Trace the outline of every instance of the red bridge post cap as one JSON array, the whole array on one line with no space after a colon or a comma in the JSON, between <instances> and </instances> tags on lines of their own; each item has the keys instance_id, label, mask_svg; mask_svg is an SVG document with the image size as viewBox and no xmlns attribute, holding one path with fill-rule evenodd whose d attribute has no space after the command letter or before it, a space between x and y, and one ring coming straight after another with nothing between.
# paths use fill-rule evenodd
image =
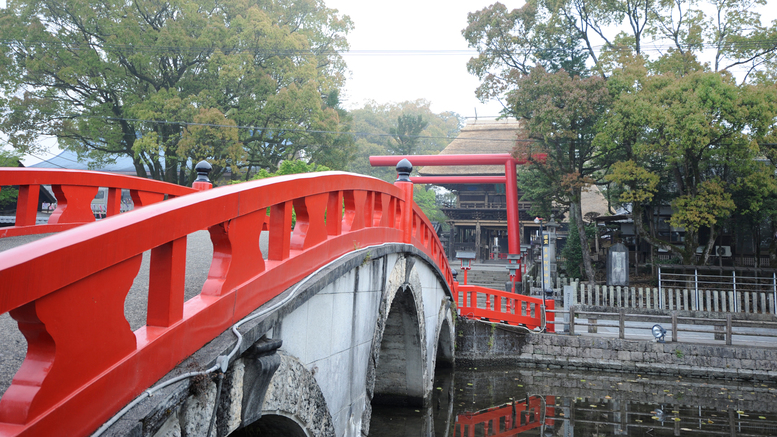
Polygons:
<instances>
[{"instance_id":1,"label":"red bridge post cap","mask_svg":"<svg viewBox=\"0 0 777 437\"><path fill-rule=\"evenodd\" d=\"M406 182L411 182L409 178L410 174L412 171L413 167L411 163L408 159L404 158L396 165L397 177L397 181Z\"/></svg>"}]
</instances>

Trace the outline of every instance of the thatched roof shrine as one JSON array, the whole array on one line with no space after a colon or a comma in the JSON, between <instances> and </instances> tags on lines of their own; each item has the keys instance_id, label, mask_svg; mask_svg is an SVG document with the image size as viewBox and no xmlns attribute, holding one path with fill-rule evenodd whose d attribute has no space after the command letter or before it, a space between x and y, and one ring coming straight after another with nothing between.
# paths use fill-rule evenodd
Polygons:
<instances>
[{"instance_id":1,"label":"thatched roof shrine","mask_svg":"<svg viewBox=\"0 0 777 437\"><path fill-rule=\"evenodd\" d=\"M469 121L454 140L440 153L441 155L452 154L494 154L511 153L515 144L515 140L520 129L521 123L514 119L497 120L493 118ZM466 176L470 175L489 176L497 176L504 175L504 165L493 165L489 166L426 166L418 170L420 176Z\"/></svg>"}]
</instances>

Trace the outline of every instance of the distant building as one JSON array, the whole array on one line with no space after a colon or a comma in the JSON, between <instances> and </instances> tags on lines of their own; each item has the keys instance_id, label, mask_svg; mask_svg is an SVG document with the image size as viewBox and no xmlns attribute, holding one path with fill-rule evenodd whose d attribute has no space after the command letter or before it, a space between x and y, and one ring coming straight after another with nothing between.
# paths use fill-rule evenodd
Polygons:
<instances>
[{"instance_id":1,"label":"distant building","mask_svg":"<svg viewBox=\"0 0 777 437\"><path fill-rule=\"evenodd\" d=\"M113 164L99 165L95 165L89 158L80 160L74 151L65 150L51 158L29 166L28 168L50 168L80 170L91 170L133 176L137 175L132 159L128 156L121 156L117 158Z\"/></svg>"},{"instance_id":2,"label":"distant building","mask_svg":"<svg viewBox=\"0 0 777 437\"><path fill-rule=\"evenodd\" d=\"M449 258L453 259L457 251L475 252L478 262L506 262L508 251L505 184L444 184L445 188L456 193L455 203L441 209L448 216L450 228L447 251ZM468 122L458 135L440 154L499 154L512 152L517 136L521 129L521 122L511 119L496 120L492 118ZM420 176L505 176L504 166L499 165L487 166L476 166L425 166L418 171ZM529 244L532 235L538 231L539 227L528 213L532 203L520 200L524 193L519 184L518 189L519 221L522 245ZM598 189L593 189L584 195L583 214L594 211L604 215L607 211L606 203ZM560 228L559 237L566 238L566 226Z\"/></svg>"}]
</instances>

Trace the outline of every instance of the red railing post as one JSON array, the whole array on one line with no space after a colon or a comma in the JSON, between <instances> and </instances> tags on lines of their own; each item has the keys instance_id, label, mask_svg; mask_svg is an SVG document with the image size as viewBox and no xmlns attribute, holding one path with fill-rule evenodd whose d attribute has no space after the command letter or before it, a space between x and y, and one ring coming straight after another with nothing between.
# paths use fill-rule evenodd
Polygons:
<instances>
[{"instance_id":1,"label":"red railing post","mask_svg":"<svg viewBox=\"0 0 777 437\"><path fill-rule=\"evenodd\" d=\"M148 295L147 326L168 327L182 319L183 315L185 284L186 250L187 238L183 237L157 247L151 250L149 290Z\"/></svg>"},{"instance_id":2,"label":"red railing post","mask_svg":"<svg viewBox=\"0 0 777 437\"><path fill-rule=\"evenodd\" d=\"M408 177L412 171L412 164L406 159L404 159L396 165L397 175L397 180L393 184L402 190L404 199L404 206L402 210L401 224L401 228L403 232L403 242L411 244L414 230L413 203L413 184Z\"/></svg>"},{"instance_id":3,"label":"red railing post","mask_svg":"<svg viewBox=\"0 0 777 437\"><path fill-rule=\"evenodd\" d=\"M40 186L38 185L21 185L19 188L16 213L15 226L32 226L36 224L38 202Z\"/></svg>"}]
</instances>

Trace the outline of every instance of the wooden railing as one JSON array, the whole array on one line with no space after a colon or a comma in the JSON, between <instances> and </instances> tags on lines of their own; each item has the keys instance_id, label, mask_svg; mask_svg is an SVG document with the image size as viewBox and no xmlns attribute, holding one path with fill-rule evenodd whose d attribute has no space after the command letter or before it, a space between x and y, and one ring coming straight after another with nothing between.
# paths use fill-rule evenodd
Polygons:
<instances>
[{"instance_id":1,"label":"wooden railing","mask_svg":"<svg viewBox=\"0 0 777 437\"><path fill-rule=\"evenodd\" d=\"M508 437L517 435L544 425L552 426L554 422L555 408L555 396L548 396L544 399L538 396L532 396L524 401L515 401L503 405L472 413L457 414L453 437L475 437L477 428L483 430L481 435L495 437Z\"/></svg>"},{"instance_id":2,"label":"wooden railing","mask_svg":"<svg viewBox=\"0 0 777 437\"><path fill-rule=\"evenodd\" d=\"M59 232L91 222L95 222L95 214L92 208L92 202L100 187L108 188L105 216L119 215L121 208L121 189L129 189L135 208L159 202L167 198L172 198L196 192L194 189L155 180L100 172L52 169L0 168L0 186L19 186L15 223L15 226L0 228L0 238L25 235ZM38 208L40 185L50 185L57 200L57 207L50 215L47 224L36 225Z\"/></svg>"},{"instance_id":3,"label":"wooden railing","mask_svg":"<svg viewBox=\"0 0 777 437\"><path fill-rule=\"evenodd\" d=\"M682 317L675 311L668 315L650 314L628 314L624 308L617 311L587 311L574 306L568 311L554 310L555 315L569 313L569 323L559 320L556 324L569 324L568 335L575 335L578 326L588 327L590 331L597 331L601 328L617 328L619 339L626 339L626 329L639 329L646 333L644 324L660 324L667 332L666 336L676 343L680 338L680 332L687 333L712 335L714 340L724 341L726 345L733 345L733 335L746 337L742 345L752 344L753 339L768 339L777 337L777 321L745 320L734 318L732 314L726 314L724 318L701 317ZM684 338L685 342L699 340L697 336ZM585 322L578 321L578 318L587 320ZM600 323L604 321L610 323Z\"/></svg>"},{"instance_id":4,"label":"wooden railing","mask_svg":"<svg viewBox=\"0 0 777 437\"><path fill-rule=\"evenodd\" d=\"M374 178L334 172L276 177L194 193L79 227L0 253L0 314L9 312L28 341L27 357L0 401L0 436L86 435L187 357L249 313L322 266L355 249L391 242L411 244L435 261L443 278L450 284L454 281L441 245L429 221L412 201L412 182L387 183ZM213 244L213 257L208 275L200 294L184 302L187 235L208 228ZM124 314L124 300L140 268L142 253L151 250L146 325L132 332ZM263 227L269 229L269 250L263 255L258 243ZM293 211L297 219L291 238Z\"/></svg>"},{"instance_id":5,"label":"wooden railing","mask_svg":"<svg viewBox=\"0 0 777 437\"><path fill-rule=\"evenodd\" d=\"M460 316L476 319L482 319L514 325L523 325L530 329L541 328L546 328L548 332L555 332L554 321L554 314L549 311L554 309L555 302L551 299L546 300L541 298L513 293L472 285L463 285L456 283L454 287L454 297L456 301L458 312Z\"/></svg>"}]
</instances>

